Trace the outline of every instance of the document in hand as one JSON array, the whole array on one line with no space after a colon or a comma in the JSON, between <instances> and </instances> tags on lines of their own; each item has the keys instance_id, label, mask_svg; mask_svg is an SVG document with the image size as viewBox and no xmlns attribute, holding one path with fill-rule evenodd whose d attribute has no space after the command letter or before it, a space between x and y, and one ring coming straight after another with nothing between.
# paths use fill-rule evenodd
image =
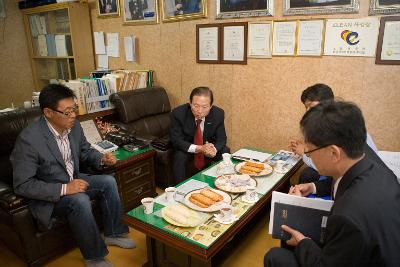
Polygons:
<instances>
[{"instance_id":1,"label":"document in hand","mask_svg":"<svg viewBox=\"0 0 400 267\"><path fill-rule=\"evenodd\" d=\"M275 238L285 240L291 239L289 234L282 230L281 225L285 224L294 229L299 231L319 244L322 244L324 240L326 226L331 207L332 207L334 201L319 199L314 199L296 196L282 193L274 191L272 197L270 218L269 233Z\"/></svg>"}]
</instances>

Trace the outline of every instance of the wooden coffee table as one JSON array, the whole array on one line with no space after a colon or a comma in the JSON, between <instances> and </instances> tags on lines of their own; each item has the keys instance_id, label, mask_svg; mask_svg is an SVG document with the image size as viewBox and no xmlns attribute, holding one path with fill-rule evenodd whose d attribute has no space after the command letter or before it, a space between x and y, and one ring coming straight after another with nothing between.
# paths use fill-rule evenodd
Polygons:
<instances>
[{"instance_id":1,"label":"wooden coffee table","mask_svg":"<svg viewBox=\"0 0 400 267\"><path fill-rule=\"evenodd\" d=\"M126 224L146 235L148 262L142 266L148 267L152 266L165 267L175 266L196 267L209 267L213 266L213 257L253 218L271 202L272 191L278 191L287 192L290 185L290 179L295 172L302 166L301 159L297 164L290 169L286 174L278 174L274 173L269 176L259 179L266 179L265 194L259 194L260 198L258 202L248 205L240 203L240 196L233 196L233 205L237 204L242 210L239 220L230 225L225 225L219 224L211 218L202 226L194 228L187 228L173 227L160 217L159 210L164 207L156 202L154 206L154 213L145 216L142 205L125 214L123 219ZM182 183L192 180L208 183L210 187L214 187L214 178L199 173ZM196 241L199 232L206 232L211 228L210 232L214 229L208 240L204 240L204 242ZM217 237L210 237L216 233Z\"/></svg>"}]
</instances>

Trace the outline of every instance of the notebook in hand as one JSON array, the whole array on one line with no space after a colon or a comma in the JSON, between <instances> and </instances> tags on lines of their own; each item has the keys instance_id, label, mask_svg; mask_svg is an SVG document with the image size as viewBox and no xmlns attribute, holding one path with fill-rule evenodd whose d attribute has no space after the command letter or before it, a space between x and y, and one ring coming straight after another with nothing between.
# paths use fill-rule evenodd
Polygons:
<instances>
[{"instance_id":1,"label":"notebook in hand","mask_svg":"<svg viewBox=\"0 0 400 267\"><path fill-rule=\"evenodd\" d=\"M330 212L329 211L294 205L276 202L274 208L274 213L272 233L272 237L277 239L288 240L291 238L291 235L283 230L280 226L284 224L300 232L307 237L309 237L313 240L320 245L324 242L326 226L328 218Z\"/></svg>"}]
</instances>

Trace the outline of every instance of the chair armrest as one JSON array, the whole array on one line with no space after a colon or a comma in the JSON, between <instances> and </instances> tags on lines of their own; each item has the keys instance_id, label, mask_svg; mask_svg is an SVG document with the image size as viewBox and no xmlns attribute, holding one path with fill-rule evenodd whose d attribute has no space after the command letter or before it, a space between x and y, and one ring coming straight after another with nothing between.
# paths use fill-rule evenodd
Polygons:
<instances>
[{"instance_id":1,"label":"chair armrest","mask_svg":"<svg viewBox=\"0 0 400 267\"><path fill-rule=\"evenodd\" d=\"M28 204L27 200L24 198L15 194L12 189L11 186L5 183L0 181L0 207L4 210L10 213L14 213L15 212L21 208L26 208Z\"/></svg>"}]
</instances>

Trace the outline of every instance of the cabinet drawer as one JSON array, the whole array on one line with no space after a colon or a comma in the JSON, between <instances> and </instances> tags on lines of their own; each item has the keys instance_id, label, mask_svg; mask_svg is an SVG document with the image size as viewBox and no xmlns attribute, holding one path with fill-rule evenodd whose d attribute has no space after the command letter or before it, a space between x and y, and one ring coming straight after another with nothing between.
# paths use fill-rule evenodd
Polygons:
<instances>
[{"instance_id":1,"label":"cabinet drawer","mask_svg":"<svg viewBox=\"0 0 400 267\"><path fill-rule=\"evenodd\" d=\"M151 176L152 172L152 168L151 161L145 161L134 165L125 169L120 170L117 174L118 178L119 186L122 189L126 187L131 186L140 182L145 177L149 178L147 177Z\"/></svg>"},{"instance_id":2,"label":"cabinet drawer","mask_svg":"<svg viewBox=\"0 0 400 267\"><path fill-rule=\"evenodd\" d=\"M121 193L122 197L125 211L128 211L136 207L141 204L140 202L142 198L147 197L152 197L154 193L153 190L152 182L151 181L147 181L147 182L137 185L128 189L126 187Z\"/></svg>"}]
</instances>

